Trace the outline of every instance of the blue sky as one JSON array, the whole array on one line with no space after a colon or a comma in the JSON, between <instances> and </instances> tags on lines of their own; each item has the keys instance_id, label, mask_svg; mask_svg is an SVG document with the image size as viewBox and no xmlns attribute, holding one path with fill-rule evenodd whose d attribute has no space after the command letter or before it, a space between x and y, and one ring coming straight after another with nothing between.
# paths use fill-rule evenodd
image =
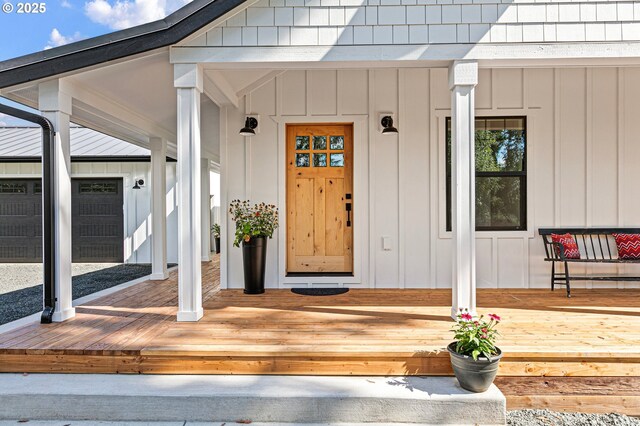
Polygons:
<instances>
[{"instance_id":1,"label":"blue sky","mask_svg":"<svg viewBox=\"0 0 640 426\"><path fill-rule=\"evenodd\" d=\"M0 61L85 39L160 19L189 2L191 0L44 0L46 11L42 13L17 13L18 3L25 3L25 0L0 0L0 5L10 3L12 8L5 5L0 12ZM0 114L0 126L11 125L21 125L24 123ZM0 102L14 106L16 105L0 97ZM4 12L5 8L13 10L9 13Z\"/></svg>"}]
</instances>

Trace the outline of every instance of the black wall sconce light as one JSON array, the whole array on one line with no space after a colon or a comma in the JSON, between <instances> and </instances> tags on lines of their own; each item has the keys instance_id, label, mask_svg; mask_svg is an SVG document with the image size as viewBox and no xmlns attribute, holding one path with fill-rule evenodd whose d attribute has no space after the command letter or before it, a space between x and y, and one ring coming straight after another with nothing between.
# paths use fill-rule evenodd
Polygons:
<instances>
[{"instance_id":1,"label":"black wall sconce light","mask_svg":"<svg viewBox=\"0 0 640 426\"><path fill-rule=\"evenodd\" d=\"M143 187L145 183L144 179L135 179L134 181L134 185L132 189L141 189L142 185Z\"/></svg>"},{"instance_id":2,"label":"black wall sconce light","mask_svg":"<svg viewBox=\"0 0 640 426\"><path fill-rule=\"evenodd\" d=\"M258 126L258 121L256 117L251 116L247 116L246 118L244 127L239 131L240 135L248 137L253 136L255 136L256 132L255 130Z\"/></svg>"},{"instance_id":3,"label":"black wall sconce light","mask_svg":"<svg viewBox=\"0 0 640 426\"><path fill-rule=\"evenodd\" d=\"M394 124L393 119L391 115L385 115L381 118L382 134L385 135L396 135L399 133L397 128L392 124Z\"/></svg>"}]
</instances>

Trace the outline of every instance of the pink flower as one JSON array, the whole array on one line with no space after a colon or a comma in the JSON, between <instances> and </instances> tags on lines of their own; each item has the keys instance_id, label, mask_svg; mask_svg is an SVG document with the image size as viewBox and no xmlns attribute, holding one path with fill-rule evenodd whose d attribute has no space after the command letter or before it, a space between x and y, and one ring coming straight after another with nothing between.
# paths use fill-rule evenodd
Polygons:
<instances>
[{"instance_id":1,"label":"pink flower","mask_svg":"<svg viewBox=\"0 0 640 426\"><path fill-rule=\"evenodd\" d=\"M467 321L471 321L472 319L472 315L466 312L461 314L460 315L461 319Z\"/></svg>"},{"instance_id":2,"label":"pink flower","mask_svg":"<svg viewBox=\"0 0 640 426\"><path fill-rule=\"evenodd\" d=\"M496 314L490 314L488 315L491 320L500 321L501 319L501 317Z\"/></svg>"},{"instance_id":3,"label":"pink flower","mask_svg":"<svg viewBox=\"0 0 640 426\"><path fill-rule=\"evenodd\" d=\"M480 330L484 333L487 333L487 328L483 328Z\"/></svg>"},{"instance_id":4,"label":"pink flower","mask_svg":"<svg viewBox=\"0 0 640 426\"><path fill-rule=\"evenodd\" d=\"M487 334L483 334L482 333L481 338L486 339L487 338Z\"/></svg>"}]
</instances>

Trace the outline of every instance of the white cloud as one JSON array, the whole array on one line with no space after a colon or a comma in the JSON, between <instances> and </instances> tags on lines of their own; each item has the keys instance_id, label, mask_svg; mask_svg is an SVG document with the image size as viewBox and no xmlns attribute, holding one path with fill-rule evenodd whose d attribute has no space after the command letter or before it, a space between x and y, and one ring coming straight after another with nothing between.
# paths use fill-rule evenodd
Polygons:
<instances>
[{"instance_id":1,"label":"white cloud","mask_svg":"<svg viewBox=\"0 0 640 426\"><path fill-rule=\"evenodd\" d=\"M123 29L161 19L183 6L192 0L115 0L113 3L108 0L91 0L85 4L85 13L92 21L109 27L116 30Z\"/></svg>"},{"instance_id":2,"label":"white cloud","mask_svg":"<svg viewBox=\"0 0 640 426\"><path fill-rule=\"evenodd\" d=\"M67 0L62 0L61 3L62 8L73 9L73 5Z\"/></svg>"},{"instance_id":3,"label":"white cloud","mask_svg":"<svg viewBox=\"0 0 640 426\"><path fill-rule=\"evenodd\" d=\"M46 46L45 45L45 50L51 48L60 46L74 42L79 40L83 38L79 32L74 33L73 35L67 36L62 35L57 28L53 28L50 34L49 40Z\"/></svg>"}]
</instances>

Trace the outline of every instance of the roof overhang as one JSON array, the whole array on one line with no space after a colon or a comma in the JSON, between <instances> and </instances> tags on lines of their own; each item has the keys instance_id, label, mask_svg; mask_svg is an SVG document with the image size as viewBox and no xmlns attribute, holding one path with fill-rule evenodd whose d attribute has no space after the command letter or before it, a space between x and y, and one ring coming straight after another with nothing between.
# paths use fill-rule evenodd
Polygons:
<instances>
[{"instance_id":1,"label":"roof overhang","mask_svg":"<svg viewBox=\"0 0 640 426\"><path fill-rule=\"evenodd\" d=\"M18 85L55 76L63 76L74 71L137 55L178 43L212 22L243 4L247 0L195 0L164 19L97 37L0 62L0 89Z\"/></svg>"}]
</instances>

